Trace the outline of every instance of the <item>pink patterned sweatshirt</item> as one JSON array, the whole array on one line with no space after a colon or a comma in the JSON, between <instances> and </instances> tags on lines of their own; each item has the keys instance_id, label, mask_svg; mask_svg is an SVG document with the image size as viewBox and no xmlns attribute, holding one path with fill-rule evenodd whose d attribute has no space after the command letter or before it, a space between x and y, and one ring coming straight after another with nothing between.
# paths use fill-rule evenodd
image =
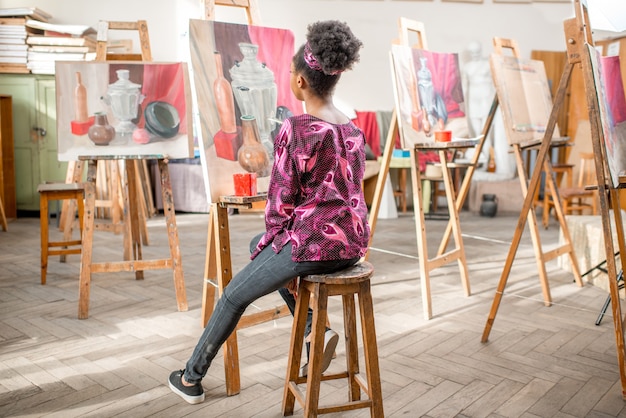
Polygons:
<instances>
[{"instance_id":1,"label":"pink patterned sweatshirt","mask_svg":"<svg viewBox=\"0 0 626 418\"><path fill-rule=\"evenodd\" d=\"M264 248L271 244L274 251L279 252L288 242L292 242L292 259L296 262L347 259L363 256L367 248L370 230L367 221L367 209L362 189L362 181L365 167L364 134L351 122L340 125L329 123L308 114L303 114L285 119L274 143L274 164L272 170L265 213L266 232L251 255L252 260Z\"/></svg>"}]
</instances>

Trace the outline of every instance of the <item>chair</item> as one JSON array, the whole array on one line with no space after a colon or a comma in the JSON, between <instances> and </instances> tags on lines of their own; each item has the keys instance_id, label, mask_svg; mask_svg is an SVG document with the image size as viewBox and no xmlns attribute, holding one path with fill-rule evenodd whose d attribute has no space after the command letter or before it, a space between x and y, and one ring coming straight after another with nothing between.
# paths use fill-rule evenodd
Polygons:
<instances>
[{"instance_id":1,"label":"chair","mask_svg":"<svg viewBox=\"0 0 626 418\"><path fill-rule=\"evenodd\" d=\"M84 187L82 183L48 183L39 185L38 190L40 197L40 218L41 240L41 284L46 285L47 263L48 257L52 255L60 255L60 261L64 263L66 254L82 254L82 238L84 206ZM68 200L66 199L76 200L79 222L80 238L77 240L72 240L72 221L67 222L63 229L63 241L49 241L49 222L48 209L50 200ZM73 206L70 207L73 214Z\"/></svg>"},{"instance_id":2,"label":"chair","mask_svg":"<svg viewBox=\"0 0 626 418\"><path fill-rule=\"evenodd\" d=\"M356 265L334 273L313 275L301 277L291 337L290 351L284 390L282 411L284 416L293 415L296 400L303 408L303 416L308 417L315 417L321 414L333 413L369 407L371 417L380 417L384 416L372 298L370 290L370 279L374 271L373 267L367 260ZM322 362L329 296L341 296L343 303L343 310L346 348L346 369L342 372L334 374L322 374ZM348 402L319 407L320 383L337 379L347 380ZM307 313L309 306L313 311L313 322L310 336L311 341L307 377L299 376ZM357 341L357 322L361 325L365 371L366 376L363 376L359 367L359 357ZM357 297L360 316L357 320L355 298ZM305 393L299 388L303 384L307 384ZM367 399L361 399L362 391L367 395Z\"/></svg>"},{"instance_id":3,"label":"chair","mask_svg":"<svg viewBox=\"0 0 626 418\"><path fill-rule=\"evenodd\" d=\"M559 187L558 192L561 202L564 215L573 214L581 214L586 210L590 210L592 215L597 215L598 211L597 204L598 199L597 192L592 187L597 184L594 160L594 153L580 152L580 162L578 168L578 177L575 186L568 185L564 187ZM544 208L542 221L545 228L548 228L550 211L554 204L554 198L549 190L546 190L544 194Z\"/></svg>"}]
</instances>

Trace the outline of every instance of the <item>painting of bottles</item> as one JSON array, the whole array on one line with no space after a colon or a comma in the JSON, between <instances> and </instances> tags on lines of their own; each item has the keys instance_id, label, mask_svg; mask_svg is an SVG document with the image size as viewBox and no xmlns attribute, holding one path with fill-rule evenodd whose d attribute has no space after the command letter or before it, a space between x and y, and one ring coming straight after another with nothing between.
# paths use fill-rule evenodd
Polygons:
<instances>
[{"instance_id":1,"label":"painting of bottles","mask_svg":"<svg viewBox=\"0 0 626 418\"><path fill-rule=\"evenodd\" d=\"M173 63L159 63L132 61L103 62L99 61L57 61L55 70L57 114L58 161L74 161L81 157L114 156L160 156L179 159L193 157L193 143L191 110L191 91L186 64L181 62Z\"/></svg>"},{"instance_id":2,"label":"painting of bottles","mask_svg":"<svg viewBox=\"0 0 626 418\"><path fill-rule=\"evenodd\" d=\"M448 53L438 53L401 45L392 45L391 61L396 105L402 148L407 149L412 148L416 143L434 142L434 131L447 130L452 131L452 138L467 138L469 133L464 100L458 54Z\"/></svg>"},{"instance_id":3,"label":"painting of bottles","mask_svg":"<svg viewBox=\"0 0 626 418\"><path fill-rule=\"evenodd\" d=\"M233 174L254 173L257 177L257 191L266 192L273 161L273 142L283 120L290 116L302 113L302 103L293 96L290 87L290 65L294 50L294 35L288 30L202 20L190 20L190 51L199 116L199 140L208 194L214 203L221 196L234 194Z\"/></svg>"}]
</instances>

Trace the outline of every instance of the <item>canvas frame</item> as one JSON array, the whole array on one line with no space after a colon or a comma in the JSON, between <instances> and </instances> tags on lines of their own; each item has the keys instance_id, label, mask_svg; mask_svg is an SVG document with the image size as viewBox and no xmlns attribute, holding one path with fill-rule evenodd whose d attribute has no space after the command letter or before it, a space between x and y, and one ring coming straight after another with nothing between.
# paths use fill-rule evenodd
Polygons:
<instances>
[{"instance_id":1,"label":"canvas frame","mask_svg":"<svg viewBox=\"0 0 626 418\"><path fill-rule=\"evenodd\" d=\"M493 53L490 57L490 62L492 74L501 109L507 139L510 145L521 144L543 139L548 122L553 106L551 92L543 61L525 59ZM556 125L553 137L560 137L558 128Z\"/></svg>"},{"instance_id":2,"label":"canvas frame","mask_svg":"<svg viewBox=\"0 0 626 418\"><path fill-rule=\"evenodd\" d=\"M276 107L271 114L255 115L258 128L270 121L270 135L259 133L264 136L262 142L271 165L273 158L273 139L280 128L283 119L291 115L297 115L303 112L302 103L294 97L290 87L290 66L294 51L294 36L291 31L284 29L194 19L190 21L190 48L196 98L198 109L198 140L205 184L210 202L218 202L222 196L233 195L235 191L233 175L249 172L239 162L239 152L243 143L240 133L243 128L242 116L247 113L236 97L233 110L236 114L237 135L230 135L222 125L220 110L223 100L216 96L216 79L224 77L231 84L232 96L237 89L230 74L244 58L243 52L238 45L242 43L251 43L258 46L258 52L255 59L263 64L263 71L272 71L276 88ZM263 169L263 173L257 173L257 193L266 192L269 186L269 172ZM218 59L222 61L222 75L217 74ZM228 141L238 142L229 149ZM250 78L251 85L255 84L257 80Z\"/></svg>"},{"instance_id":3,"label":"canvas frame","mask_svg":"<svg viewBox=\"0 0 626 418\"><path fill-rule=\"evenodd\" d=\"M394 86L394 96L402 149L409 149L420 143L434 142L434 130L451 130L453 139L468 138L469 132L462 87L462 82L458 54L452 53L443 54L413 47L393 44L390 54L392 79ZM421 108L425 98L420 95L419 80L419 73L422 68L422 58L426 58L426 65L431 73L440 73L444 75L435 74L432 78L436 100L441 104L438 108L444 109L447 119L441 127L439 122L431 124L430 133L426 131L425 124L419 121L426 112L422 112ZM439 117L435 116L434 121L441 121ZM433 67L428 61L433 60Z\"/></svg>"},{"instance_id":4,"label":"canvas frame","mask_svg":"<svg viewBox=\"0 0 626 418\"><path fill-rule=\"evenodd\" d=\"M187 66L184 62L165 63L134 61L60 61L55 65L58 155L58 161L74 161L82 157L99 157L136 158L161 156L165 158L180 159L193 157L194 148L191 96ZM76 121L77 114L76 103L77 73L79 73L86 92L86 104L89 117L92 119L97 112L106 114L107 122L115 128L115 138L107 145L96 145L90 138L89 129L92 125ZM139 86L136 91L140 96L135 110L131 105L128 110L136 116L125 123L129 124L122 133L118 128L122 122L116 116L112 103L111 86L118 82L118 70L128 71L132 83ZM157 113L151 113L148 117L151 123L146 122L146 111L157 109ZM167 131L159 130L166 127Z\"/></svg>"},{"instance_id":5,"label":"canvas frame","mask_svg":"<svg viewBox=\"0 0 626 418\"><path fill-rule=\"evenodd\" d=\"M620 186L619 176L626 172L626 121L624 115L624 95L623 82L620 71L610 71L610 75L602 74L602 58L599 51L592 46L588 44L588 59L590 60L598 103L600 121L605 154L612 186L616 188ZM613 94L622 96L614 100L612 107L608 90L606 77L614 77ZM618 57L605 57L618 60Z\"/></svg>"}]
</instances>

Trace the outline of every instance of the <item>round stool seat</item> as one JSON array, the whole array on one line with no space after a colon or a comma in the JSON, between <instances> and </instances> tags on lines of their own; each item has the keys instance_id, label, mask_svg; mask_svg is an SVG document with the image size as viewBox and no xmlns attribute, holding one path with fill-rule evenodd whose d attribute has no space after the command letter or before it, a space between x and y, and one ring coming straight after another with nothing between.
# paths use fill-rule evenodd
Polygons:
<instances>
[{"instance_id":1,"label":"round stool seat","mask_svg":"<svg viewBox=\"0 0 626 418\"><path fill-rule=\"evenodd\" d=\"M363 261L359 263L342 270L327 274L318 274L303 276L301 279L308 282L330 284L330 285L337 284L347 284L358 283L370 279L374 271L372 264L366 261Z\"/></svg>"}]
</instances>

